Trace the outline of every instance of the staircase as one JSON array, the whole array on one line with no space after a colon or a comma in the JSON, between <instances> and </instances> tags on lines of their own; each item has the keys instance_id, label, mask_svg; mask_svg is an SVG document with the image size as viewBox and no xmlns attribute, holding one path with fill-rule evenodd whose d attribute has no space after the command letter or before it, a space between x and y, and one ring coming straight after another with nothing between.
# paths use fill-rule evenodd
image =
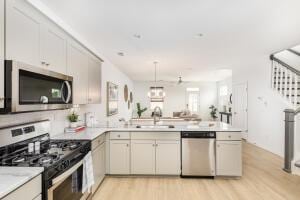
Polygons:
<instances>
[{"instance_id":1,"label":"staircase","mask_svg":"<svg viewBox=\"0 0 300 200\"><path fill-rule=\"evenodd\" d=\"M272 87L279 95L283 97L290 106L291 108L296 109L300 107L300 72L297 68L290 66L287 62L283 61L285 59L279 59L276 54L275 54L271 56L272 64L272 81L271 85ZM299 60L299 64L298 67L300 67L300 54L298 55L295 54ZM278 57L282 56L283 54L282 53L278 53ZM288 50L284 50L290 52L291 54L294 53ZM287 53L285 51L284 54L286 54ZM286 55L284 56L287 57Z\"/></svg>"},{"instance_id":2,"label":"staircase","mask_svg":"<svg viewBox=\"0 0 300 200\"><path fill-rule=\"evenodd\" d=\"M282 97L288 105L288 109L284 111L286 115L285 120L285 143L284 170L291 173L295 174L300 175L300 136L299 132L300 126L300 117L299 119L300 111L300 45L271 55L272 66L271 79L271 85L272 89Z\"/></svg>"}]
</instances>

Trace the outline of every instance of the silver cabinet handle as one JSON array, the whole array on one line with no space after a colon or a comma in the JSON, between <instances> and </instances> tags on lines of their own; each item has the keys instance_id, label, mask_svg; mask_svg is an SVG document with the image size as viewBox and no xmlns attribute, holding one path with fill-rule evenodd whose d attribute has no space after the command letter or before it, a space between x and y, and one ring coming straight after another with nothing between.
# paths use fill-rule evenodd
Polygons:
<instances>
[{"instance_id":1,"label":"silver cabinet handle","mask_svg":"<svg viewBox=\"0 0 300 200\"><path fill-rule=\"evenodd\" d=\"M0 101L4 101L6 99L4 97L0 97Z\"/></svg>"},{"instance_id":2,"label":"silver cabinet handle","mask_svg":"<svg viewBox=\"0 0 300 200\"><path fill-rule=\"evenodd\" d=\"M68 81L64 81L61 88L62 93L65 87L66 84L67 92L68 92L67 94L67 98L65 99L64 95L62 95L62 99L65 103L69 103L69 102L71 98L72 93L71 88L71 86L69 82Z\"/></svg>"},{"instance_id":3,"label":"silver cabinet handle","mask_svg":"<svg viewBox=\"0 0 300 200\"><path fill-rule=\"evenodd\" d=\"M41 60L41 64L44 65L47 63L43 61L42 62Z\"/></svg>"},{"instance_id":4,"label":"silver cabinet handle","mask_svg":"<svg viewBox=\"0 0 300 200\"><path fill-rule=\"evenodd\" d=\"M155 144L152 144L153 147L155 147Z\"/></svg>"},{"instance_id":5,"label":"silver cabinet handle","mask_svg":"<svg viewBox=\"0 0 300 200\"><path fill-rule=\"evenodd\" d=\"M129 147L129 144L126 144L127 147Z\"/></svg>"},{"instance_id":6,"label":"silver cabinet handle","mask_svg":"<svg viewBox=\"0 0 300 200\"><path fill-rule=\"evenodd\" d=\"M46 63L46 66L49 66L50 64L51 63Z\"/></svg>"}]
</instances>

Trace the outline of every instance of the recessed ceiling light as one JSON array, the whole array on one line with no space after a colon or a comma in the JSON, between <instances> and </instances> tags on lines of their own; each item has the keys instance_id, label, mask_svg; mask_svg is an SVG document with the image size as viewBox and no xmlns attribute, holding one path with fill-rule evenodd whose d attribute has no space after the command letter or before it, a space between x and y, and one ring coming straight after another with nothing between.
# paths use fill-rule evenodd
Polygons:
<instances>
[{"instance_id":1,"label":"recessed ceiling light","mask_svg":"<svg viewBox=\"0 0 300 200\"><path fill-rule=\"evenodd\" d=\"M135 34L132 36L138 39L141 39L141 35L139 34Z\"/></svg>"},{"instance_id":2,"label":"recessed ceiling light","mask_svg":"<svg viewBox=\"0 0 300 200\"><path fill-rule=\"evenodd\" d=\"M117 55L122 56L124 56L124 53L122 52L118 52Z\"/></svg>"},{"instance_id":3,"label":"recessed ceiling light","mask_svg":"<svg viewBox=\"0 0 300 200\"><path fill-rule=\"evenodd\" d=\"M203 35L202 33L199 33L195 35L196 38L200 38L204 36Z\"/></svg>"}]
</instances>

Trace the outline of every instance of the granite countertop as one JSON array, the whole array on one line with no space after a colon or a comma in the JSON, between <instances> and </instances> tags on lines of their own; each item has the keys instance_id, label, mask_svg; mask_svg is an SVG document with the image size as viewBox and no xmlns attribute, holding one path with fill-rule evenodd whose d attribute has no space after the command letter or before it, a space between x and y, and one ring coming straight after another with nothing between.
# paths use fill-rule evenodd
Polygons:
<instances>
[{"instance_id":1,"label":"granite countertop","mask_svg":"<svg viewBox=\"0 0 300 200\"><path fill-rule=\"evenodd\" d=\"M43 172L44 168L38 167L0 167L0 199L7 195L21 186Z\"/></svg>"},{"instance_id":2,"label":"granite countertop","mask_svg":"<svg viewBox=\"0 0 300 200\"><path fill-rule=\"evenodd\" d=\"M174 128L160 128L159 126L156 128L136 128L136 125L125 126L115 127L103 127L87 128L84 130L77 133L64 133L56 135L51 137L51 139L72 140L93 140L99 136L107 132L113 131L126 132L151 132L155 131L164 132L170 132L193 131L211 131L220 132L217 134L221 134L223 132L241 132L241 130L237 128L235 128L225 123L221 122L200 122L202 123L196 125L194 124L189 124L181 125L183 124L178 125L174 124ZM209 126L209 125L213 124L213 126ZM159 124L162 125L164 124Z\"/></svg>"}]
</instances>

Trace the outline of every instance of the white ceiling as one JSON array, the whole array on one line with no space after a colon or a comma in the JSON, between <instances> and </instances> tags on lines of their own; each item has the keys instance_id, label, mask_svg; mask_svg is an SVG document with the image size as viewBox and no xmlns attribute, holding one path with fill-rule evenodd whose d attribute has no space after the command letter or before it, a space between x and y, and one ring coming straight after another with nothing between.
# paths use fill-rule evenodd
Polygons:
<instances>
[{"instance_id":1,"label":"white ceiling","mask_svg":"<svg viewBox=\"0 0 300 200\"><path fill-rule=\"evenodd\" d=\"M266 56L281 49L300 43L300 0L294 0L183 0L76 0L40 0L62 19L106 57L134 80L153 80L153 61L159 61L158 70L158 80L176 81L179 75L188 81L214 81L221 80L231 75L231 69L236 65L243 67L241 63L245 62L250 58L254 58L258 56ZM141 34L141 39L134 38L134 34ZM117 52L124 52L125 56L118 56ZM199 38L195 36L200 33L204 36Z\"/></svg>"}]
</instances>

